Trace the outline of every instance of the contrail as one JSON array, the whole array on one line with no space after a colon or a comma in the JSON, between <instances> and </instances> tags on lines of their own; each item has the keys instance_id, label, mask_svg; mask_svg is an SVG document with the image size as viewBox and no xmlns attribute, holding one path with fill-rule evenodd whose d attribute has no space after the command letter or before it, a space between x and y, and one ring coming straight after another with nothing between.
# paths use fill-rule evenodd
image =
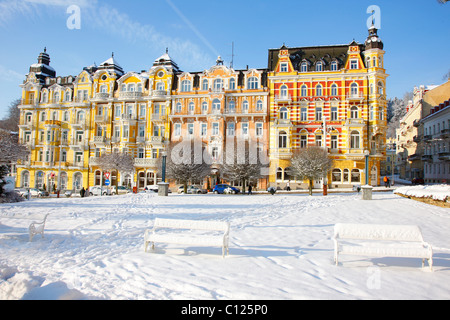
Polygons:
<instances>
[{"instance_id":1,"label":"contrail","mask_svg":"<svg viewBox=\"0 0 450 320\"><path fill-rule=\"evenodd\" d=\"M206 46L210 49L213 54L217 57L220 55L217 51L208 41L196 28L190 21L186 16L184 16L182 12L173 4L171 0L166 0L166 1L172 8L177 14L188 26Z\"/></svg>"}]
</instances>

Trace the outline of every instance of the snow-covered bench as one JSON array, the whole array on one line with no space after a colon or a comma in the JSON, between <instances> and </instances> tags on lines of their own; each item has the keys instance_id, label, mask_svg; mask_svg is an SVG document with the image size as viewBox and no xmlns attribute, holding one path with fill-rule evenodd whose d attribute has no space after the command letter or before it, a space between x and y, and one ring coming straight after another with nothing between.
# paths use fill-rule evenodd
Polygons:
<instances>
[{"instance_id":1,"label":"snow-covered bench","mask_svg":"<svg viewBox=\"0 0 450 320\"><path fill-rule=\"evenodd\" d=\"M225 250L229 255L229 237L230 225L228 222L212 221L175 220L173 219L164 219L156 218L154 224L153 229L145 231L145 252L147 252L148 243L152 243L152 249L156 248L154 243L180 244L196 246L213 246L222 247L222 255L225 256ZM158 229L165 229L165 231L157 232Z\"/></svg>"},{"instance_id":2,"label":"snow-covered bench","mask_svg":"<svg viewBox=\"0 0 450 320\"><path fill-rule=\"evenodd\" d=\"M404 225L381 225L359 224L336 224L334 230L334 259L337 266L339 254L384 257L397 257L418 258L422 258L422 267L424 267L424 260L428 259L428 264L431 271L433 262L432 258L433 254L432 247L428 243L424 242L420 228L418 226Z\"/></svg>"},{"instance_id":3,"label":"snow-covered bench","mask_svg":"<svg viewBox=\"0 0 450 320\"><path fill-rule=\"evenodd\" d=\"M43 220L35 221L38 220L32 217L20 216L1 216L1 218L5 218L19 220L25 220L32 221L28 228L29 234L29 241L31 242L34 236L40 234L43 239L44 237L44 233L46 221L49 214L46 214Z\"/></svg>"}]
</instances>

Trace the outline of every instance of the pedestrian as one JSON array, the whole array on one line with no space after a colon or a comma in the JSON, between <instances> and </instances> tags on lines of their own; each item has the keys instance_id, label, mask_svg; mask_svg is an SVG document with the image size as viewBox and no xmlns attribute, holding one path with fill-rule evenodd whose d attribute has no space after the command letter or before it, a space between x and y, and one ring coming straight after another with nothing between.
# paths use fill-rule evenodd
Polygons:
<instances>
[{"instance_id":1,"label":"pedestrian","mask_svg":"<svg viewBox=\"0 0 450 320\"><path fill-rule=\"evenodd\" d=\"M83 186L82 189L80 191L80 196L83 198L85 195L85 190Z\"/></svg>"},{"instance_id":2,"label":"pedestrian","mask_svg":"<svg viewBox=\"0 0 450 320\"><path fill-rule=\"evenodd\" d=\"M248 188L248 195L252 195L252 185L250 184Z\"/></svg>"},{"instance_id":3,"label":"pedestrian","mask_svg":"<svg viewBox=\"0 0 450 320\"><path fill-rule=\"evenodd\" d=\"M387 187L390 188L390 180L391 179L387 178Z\"/></svg>"},{"instance_id":4,"label":"pedestrian","mask_svg":"<svg viewBox=\"0 0 450 320\"><path fill-rule=\"evenodd\" d=\"M287 190L288 192L291 191L290 184L290 179L287 183Z\"/></svg>"},{"instance_id":5,"label":"pedestrian","mask_svg":"<svg viewBox=\"0 0 450 320\"><path fill-rule=\"evenodd\" d=\"M385 185L386 189L388 186L388 180L389 180L387 176L385 176L383 180L384 180Z\"/></svg>"}]
</instances>

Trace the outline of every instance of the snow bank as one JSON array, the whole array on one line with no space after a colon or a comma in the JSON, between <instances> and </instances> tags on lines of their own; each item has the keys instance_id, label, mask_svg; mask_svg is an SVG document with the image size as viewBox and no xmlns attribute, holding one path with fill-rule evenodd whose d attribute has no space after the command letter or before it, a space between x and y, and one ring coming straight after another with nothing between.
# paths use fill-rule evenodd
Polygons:
<instances>
[{"instance_id":1,"label":"snow bank","mask_svg":"<svg viewBox=\"0 0 450 320\"><path fill-rule=\"evenodd\" d=\"M450 197L450 185L431 185L427 186L421 185L419 186L407 186L401 187L395 190L394 193L399 194L406 196L421 198L429 198L434 200L447 201Z\"/></svg>"}]
</instances>

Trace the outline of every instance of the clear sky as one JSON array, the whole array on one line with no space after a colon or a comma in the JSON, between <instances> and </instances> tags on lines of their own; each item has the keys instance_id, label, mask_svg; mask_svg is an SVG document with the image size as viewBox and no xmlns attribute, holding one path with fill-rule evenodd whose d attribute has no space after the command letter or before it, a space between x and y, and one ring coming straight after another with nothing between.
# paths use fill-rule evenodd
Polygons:
<instances>
[{"instance_id":1,"label":"clear sky","mask_svg":"<svg viewBox=\"0 0 450 320\"><path fill-rule=\"evenodd\" d=\"M312 1L290 0L281 1L265 0L130 0L126 1L84 0L0 0L0 119L6 115L7 105L21 95L21 84L31 64L36 63L38 55L46 46L51 58L51 65L60 76L78 75L84 67L94 64L98 65L110 57L112 52L126 72L148 70L155 59L162 55L168 46L169 53L183 71L202 71L211 67L220 53L228 66L231 60L232 42L235 47L234 68L267 68L268 48L280 48L284 43L290 47L339 44L348 44L354 40L363 44L367 36L367 21L370 16L366 9L371 5L378 5L381 11L381 28L378 33L385 45L385 67L390 75L387 86L388 98L401 97L416 86L443 83L445 74L450 70L450 3L442 5L436 0L349 0L340 1L332 0ZM80 25L78 30L72 11L66 12L72 4L80 8Z\"/></svg>"}]
</instances>

